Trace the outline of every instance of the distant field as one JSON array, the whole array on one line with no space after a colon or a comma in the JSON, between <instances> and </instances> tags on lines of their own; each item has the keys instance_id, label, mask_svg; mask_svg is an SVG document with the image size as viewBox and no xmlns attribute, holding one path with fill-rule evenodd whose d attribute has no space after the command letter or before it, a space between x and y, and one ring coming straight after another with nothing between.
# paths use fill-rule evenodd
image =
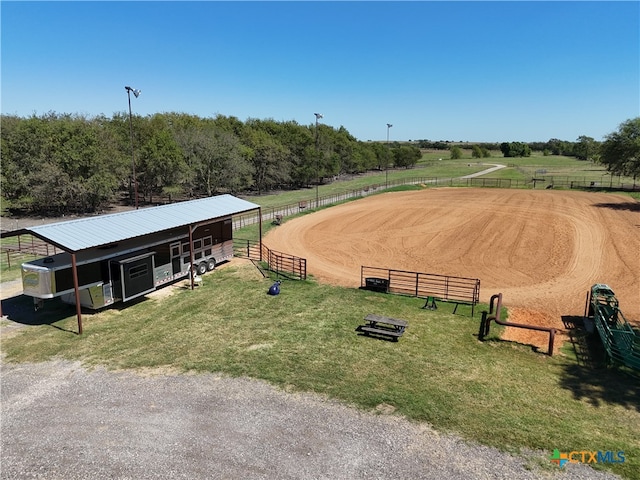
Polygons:
<instances>
[{"instance_id":1,"label":"distant field","mask_svg":"<svg viewBox=\"0 0 640 480\"><path fill-rule=\"evenodd\" d=\"M491 164L507 164L507 168L494 172L482 178L510 179L515 181L528 182L535 177L553 177L558 181L570 179L585 182L596 182L607 187L612 180L615 185L621 182L631 185L634 179L628 177L611 177L604 167L589 161L581 161L572 157L558 156L544 156L540 153L524 158L504 158L500 152L492 152L492 157L480 159L471 158L471 150L463 150L463 159L451 160L448 151L432 151L424 153L422 159L414 168L383 171L355 176L318 186L318 196L332 195L347 190L354 190L375 184L384 185L387 177L389 182L418 177L446 179L460 177L485 170ZM264 207L276 207L316 197L316 190L314 186L306 189L291 191L284 191L273 194L257 196L247 196L246 198ZM636 198L640 197L637 193Z\"/></svg>"}]
</instances>

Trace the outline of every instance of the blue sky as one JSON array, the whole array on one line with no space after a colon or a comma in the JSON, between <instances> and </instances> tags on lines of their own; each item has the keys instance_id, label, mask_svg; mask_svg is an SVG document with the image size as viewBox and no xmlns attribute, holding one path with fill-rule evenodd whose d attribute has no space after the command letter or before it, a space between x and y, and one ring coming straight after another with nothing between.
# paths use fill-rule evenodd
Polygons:
<instances>
[{"instance_id":1,"label":"blue sky","mask_svg":"<svg viewBox=\"0 0 640 480\"><path fill-rule=\"evenodd\" d=\"M343 126L359 140L386 140L386 124L391 122L390 140L424 139L480 142L574 140L582 134L600 140L626 120L640 115L640 2L443 1L439 2L267 2L25 2L1 1L1 112L26 117L51 111L91 116L128 111L125 84L143 90L140 98L132 98L133 112L142 116L162 112L182 112L209 118L220 115L313 124L315 111L324 114L323 122L336 128Z\"/></svg>"}]
</instances>

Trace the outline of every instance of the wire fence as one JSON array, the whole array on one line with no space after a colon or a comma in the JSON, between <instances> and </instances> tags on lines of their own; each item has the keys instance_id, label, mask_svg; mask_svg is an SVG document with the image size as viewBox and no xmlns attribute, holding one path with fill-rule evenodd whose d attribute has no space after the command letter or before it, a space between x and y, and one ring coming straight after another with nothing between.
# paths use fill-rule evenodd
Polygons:
<instances>
[{"instance_id":1,"label":"wire fence","mask_svg":"<svg viewBox=\"0 0 640 480\"><path fill-rule=\"evenodd\" d=\"M262 221L279 221L284 217L298 214L307 209L314 209L328 206L356 198L360 198L398 186L411 185L490 188L545 189L559 188L564 189L595 190L602 191L640 191L640 185L635 183L625 183L611 176L597 180L587 177L564 176L558 175L541 175L530 180L494 178L457 178L415 177L403 179L391 180L385 184L377 184L317 197L310 198L293 203L270 207L263 207L262 212ZM260 217L256 211L248 214L234 216L234 230L258 223Z\"/></svg>"}]
</instances>

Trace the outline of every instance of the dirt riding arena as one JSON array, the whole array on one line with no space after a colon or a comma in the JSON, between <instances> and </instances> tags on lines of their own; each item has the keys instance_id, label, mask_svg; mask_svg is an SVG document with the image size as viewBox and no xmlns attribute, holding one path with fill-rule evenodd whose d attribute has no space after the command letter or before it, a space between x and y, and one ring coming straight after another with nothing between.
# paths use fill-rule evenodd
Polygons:
<instances>
[{"instance_id":1,"label":"dirt riding arena","mask_svg":"<svg viewBox=\"0 0 640 480\"><path fill-rule=\"evenodd\" d=\"M612 194L569 191L437 188L418 191L385 193L327 209L286 222L268 234L264 241L269 248L306 258L308 272L321 282L350 287L360 287L360 267L368 266L454 276L477 278L481 279L481 302L488 302L491 295L503 292L503 303L510 309L509 321L565 329L561 316L583 315L588 288L595 283L607 283L619 299L622 312L631 323L640 324L640 205L629 197ZM537 346L546 351L547 334L507 327L503 338Z\"/></svg>"}]
</instances>

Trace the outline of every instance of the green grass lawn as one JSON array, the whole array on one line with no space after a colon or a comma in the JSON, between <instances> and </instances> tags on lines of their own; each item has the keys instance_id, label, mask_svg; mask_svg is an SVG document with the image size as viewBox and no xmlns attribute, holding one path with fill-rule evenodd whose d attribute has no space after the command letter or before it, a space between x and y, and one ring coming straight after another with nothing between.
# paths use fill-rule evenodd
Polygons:
<instances>
[{"instance_id":1,"label":"green grass lawn","mask_svg":"<svg viewBox=\"0 0 640 480\"><path fill-rule=\"evenodd\" d=\"M14 252L9 254L7 257L7 251L2 251L0 257L0 282L7 282L21 278L21 264L38 258L38 256ZM5 239L3 242L7 241L12 239Z\"/></svg>"},{"instance_id":2,"label":"green grass lawn","mask_svg":"<svg viewBox=\"0 0 640 480\"><path fill-rule=\"evenodd\" d=\"M477 340L481 307L477 307L475 319L470 317L470 307L460 306L455 316L451 304L440 303L437 311L423 310L421 299L322 285L312 281L284 281L280 296L265 295L273 280L262 278L253 265L238 261L204 276L204 284L193 291L177 287L171 296L145 299L127 306L83 315L84 335L78 335L74 307L50 300L40 312L33 312L30 298L20 296L2 305L12 320L33 325L2 340L5 362L37 362L60 357L115 369L160 368L181 372L220 372L233 376L247 376L266 380L289 391L314 391L370 411L383 404L412 420L430 422L436 429L512 452L527 449L543 450L538 463L553 468L547 458L555 448L566 453L573 450L625 451L625 464L600 466L631 479L640 479L640 380L630 374L612 369L591 369L579 366L571 346L551 358L527 346L499 341L496 325L485 343ZM405 319L410 325L398 343L359 336L355 330L369 312Z\"/></svg>"},{"instance_id":3,"label":"green grass lawn","mask_svg":"<svg viewBox=\"0 0 640 480\"><path fill-rule=\"evenodd\" d=\"M317 192L320 197L337 194L345 191L361 189L373 185L384 185L387 179L390 183L414 178L441 179L455 178L479 172L488 168L490 164L504 164L506 168L487 174L486 178L508 179L520 182L523 187L530 186L529 181L534 177L547 177L557 182L574 180L584 182L593 181L607 187L612 179L603 166L571 157L557 156L546 156L536 152L531 157L519 158L504 158L500 152L494 152L492 157L477 159L471 158L471 150L463 150L463 159L450 160L448 151L426 153L414 168L406 169L390 169L386 171L372 172L354 177L320 185ZM260 205L264 208L273 208L296 203L302 200L316 199L316 187L291 191L284 191L272 194L245 197L251 201ZM633 178L620 178L627 184L633 184ZM618 182L618 177L613 178L614 185ZM544 174L540 173L544 169Z\"/></svg>"},{"instance_id":4,"label":"green grass lawn","mask_svg":"<svg viewBox=\"0 0 640 480\"><path fill-rule=\"evenodd\" d=\"M428 422L438 429L509 451L533 449L546 451L538 463L552 469L548 457L553 450L625 451L625 464L600 466L631 479L640 480L640 377L614 369L593 369L580 365L570 344L552 358L532 351L531 347L500 341L497 326L492 326L492 336L481 344L477 339L481 307L476 307L476 319L469 318L470 308L461 306L455 316L450 305L440 303L438 311L421 310L423 300L321 285L311 281L285 281L278 297L265 295L272 280L261 278L253 266L234 261L231 265L205 275L204 285L193 291L179 288L168 298L150 298L121 307L84 315L84 335L78 336L74 308L54 300L46 302L44 310L33 312L32 298L21 296L3 302L3 311L12 321L32 325L1 340L6 361L23 362L62 358L113 368L161 368L184 372L215 372L263 379L288 390L319 392L366 410L384 404L412 420ZM567 157L535 156L523 159L506 159L496 155L481 162L509 164L508 168L493 173L488 177L524 180L535 170L546 169L548 174L601 179L603 168ZM431 152L414 169L387 171L389 180L420 177L457 177L485 169L476 159L449 160L447 152ZM370 312L409 320L409 327L398 343L359 337L354 330ZM320 196L385 183L385 171L319 186ZM280 206L315 197L315 188L248 198L264 207ZM2 257L1 272L3 282L20 276L19 261L13 261L10 269ZM257 239L258 227L254 225L233 233L236 238ZM272 226L264 224L264 234Z\"/></svg>"}]
</instances>

